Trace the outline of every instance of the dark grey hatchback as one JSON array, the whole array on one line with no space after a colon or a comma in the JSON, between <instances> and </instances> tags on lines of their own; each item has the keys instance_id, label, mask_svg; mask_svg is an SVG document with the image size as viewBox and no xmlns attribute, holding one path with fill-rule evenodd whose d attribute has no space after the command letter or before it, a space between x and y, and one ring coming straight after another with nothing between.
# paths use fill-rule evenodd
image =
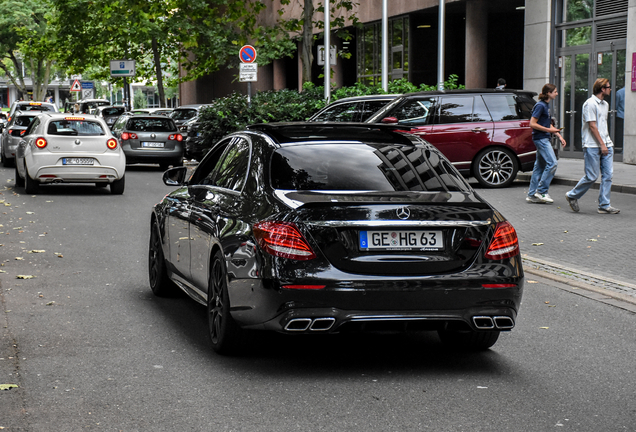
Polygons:
<instances>
[{"instance_id":1,"label":"dark grey hatchback","mask_svg":"<svg viewBox=\"0 0 636 432\"><path fill-rule=\"evenodd\" d=\"M149 281L154 294L167 297L180 289L207 308L212 347L219 353L231 353L250 344L248 336L260 329L295 334L365 331L437 331L443 344L475 350L487 349L496 342L501 332L514 328L523 289L524 279L516 231L504 217L472 190L459 173L437 149L415 135L393 132L393 126L338 123L258 124L224 138L210 151L188 179L186 167L172 168L164 173L164 183L179 187L155 206L150 219Z\"/></svg>"}]
</instances>

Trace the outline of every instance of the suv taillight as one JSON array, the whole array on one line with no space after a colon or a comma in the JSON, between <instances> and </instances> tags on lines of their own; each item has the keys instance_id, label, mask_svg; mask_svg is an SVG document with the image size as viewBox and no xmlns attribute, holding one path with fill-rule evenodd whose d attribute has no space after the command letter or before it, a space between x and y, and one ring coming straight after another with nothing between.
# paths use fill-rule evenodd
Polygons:
<instances>
[{"instance_id":1,"label":"suv taillight","mask_svg":"<svg viewBox=\"0 0 636 432\"><path fill-rule=\"evenodd\" d=\"M183 136L180 134L173 134L169 136L169 140L178 140L176 141L181 142L183 140Z\"/></svg>"},{"instance_id":2,"label":"suv taillight","mask_svg":"<svg viewBox=\"0 0 636 432\"><path fill-rule=\"evenodd\" d=\"M301 261L314 259L316 256L304 237L295 224L286 222L268 221L254 224L253 230L254 235L258 243L263 250L272 255L279 257L292 259Z\"/></svg>"},{"instance_id":3,"label":"suv taillight","mask_svg":"<svg viewBox=\"0 0 636 432\"><path fill-rule=\"evenodd\" d=\"M505 221L497 224L493 238L486 252L485 257L489 259L500 260L512 257L517 255L520 253L518 239L516 232L512 225L509 222Z\"/></svg>"}]
</instances>

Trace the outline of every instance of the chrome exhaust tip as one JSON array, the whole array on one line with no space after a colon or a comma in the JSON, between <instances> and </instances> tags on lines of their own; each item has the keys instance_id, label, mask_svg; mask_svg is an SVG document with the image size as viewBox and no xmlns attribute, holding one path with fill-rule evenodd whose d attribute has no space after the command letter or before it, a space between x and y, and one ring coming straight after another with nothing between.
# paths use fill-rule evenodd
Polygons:
<instances>
[{"instance_id":1,"label":"chrome exhaust tip","mask_svg":"<svg viewBox=\"0 0 636 432\"><path fill-rule=\"evenodd\" d=\"M495 316L494 318L494 322L497 328L500 329L512 329L515 325L514 321L512 318L505 316Z\"/></svg>"},{"instance_id":2,"label":"chrome exhaust tip","mask_svg":"<svg viewBox=\"0 0 636 432\"><path fill-rule=\"evenodd\" d=\"M308 318L297 318L290 320L284 328L285 331L300 332L305 331L309 328L312 323L312 320Z\"/></svg>"},{"instance_id":3,"label":"chrome exhaust tip","mask_svg":"<svg viewBox=\"0 0 636 432\"><path fill-rule=\"evenodd\" d=\"M310 327L311 332L312 331L327 331L332 328L336 320L332 317L328 317L324 318L315 318Z\"/></svg>"},{"instance_id":4,"label":"chrome exhaust tip","mask_svg":"<svg viewBox=\"0 0 636 432\"><path fill-rule=\"evenodd\" d=\"M487 316L476 316L474 317L473 318L473 322L475 326L479 329L494 329L495 325L492 318Z\"/></svg>"}]
</instances>

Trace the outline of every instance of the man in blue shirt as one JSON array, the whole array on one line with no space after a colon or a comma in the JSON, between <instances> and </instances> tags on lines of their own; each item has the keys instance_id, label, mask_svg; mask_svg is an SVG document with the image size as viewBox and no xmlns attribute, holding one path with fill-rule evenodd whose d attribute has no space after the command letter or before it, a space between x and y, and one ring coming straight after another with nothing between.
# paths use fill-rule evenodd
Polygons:
<instances>
[{"instance_id":1,"label":"man in blue shirt","mask_svg":"<svg viewBox=\"0 0 636 432\"><path fill-rule=\"evenodd\" d=\"M555 85L549 83L544 85L541 93L539 96L539 102L534 106L530 122L530 126L532 129L532 138L537 150L536 158L527 196L525 201L535 203L552 203L553 200L548 193L549 186L556 172L557 166L557 160L551 144L551 134L556 134L559 138L563 147L567 144L560 134L560 129L551 125L551 117L549 111L549 103L557 97L558 93Z\"/></svg>"},{"instance_id":2,"label":"man in blue shirt","mask_svg":"<svg viewBox=\"0 0 636 432\"><path fill-rule=\"evenodd\" d=\"M618 214L620 210L610 205L610 199L613 171L613 156L614 152L612 140L610 139L607 124L609 104L603 99L611 94L611 86L608 80L604 78L598 78L594 84L593 89L593 95L584 104L582 110L582 136L584 155L584 164L585 174L573 189L566 193L566 198L573 212L579 212L578 200L587 192L597 179L600 171L601 178L598 202L598 213L605 214Z\"/></svg>"}]
</instances>

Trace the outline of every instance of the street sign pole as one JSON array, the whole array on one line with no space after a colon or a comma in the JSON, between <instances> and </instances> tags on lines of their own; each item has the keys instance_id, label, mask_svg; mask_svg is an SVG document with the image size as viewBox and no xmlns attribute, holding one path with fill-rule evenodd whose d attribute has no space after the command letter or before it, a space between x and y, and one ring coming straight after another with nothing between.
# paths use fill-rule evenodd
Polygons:
<instances>
[{"instance_id":1,"label":"street sign pole","mask_svg":"<svg viewBox=\"0 0 636 432\"><path fill-rule=\"evenodd\" d=\"M240 82L247 82L247 99L248 107L251 107L251 82L257 81L257 65L255 62L257 54L255 48L249 45L245 45L240 49L239 54L240 61L242 62L240 66L239 79Z\"/></svg>"}]
</instances>

